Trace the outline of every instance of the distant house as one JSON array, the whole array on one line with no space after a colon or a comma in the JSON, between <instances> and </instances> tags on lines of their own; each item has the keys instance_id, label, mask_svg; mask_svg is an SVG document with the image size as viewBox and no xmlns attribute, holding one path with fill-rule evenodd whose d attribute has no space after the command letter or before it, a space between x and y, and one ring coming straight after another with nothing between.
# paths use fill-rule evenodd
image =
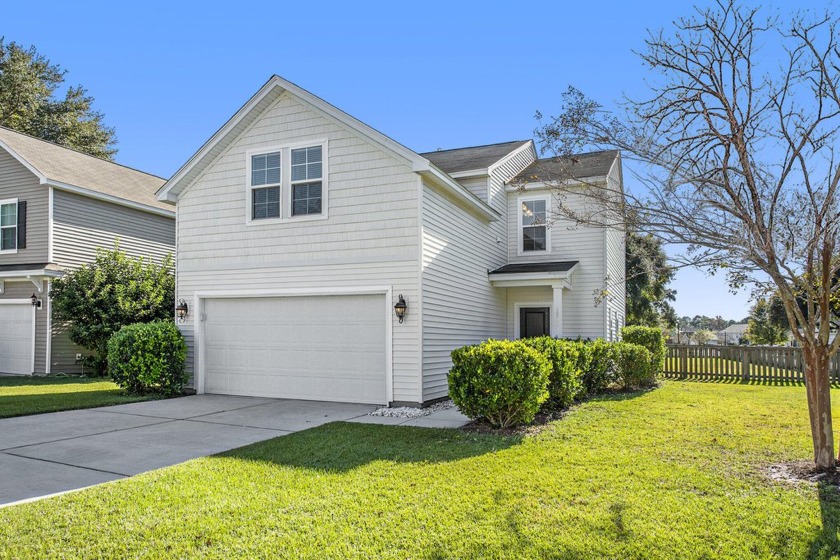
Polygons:
<instances>
[{"instance_id":1,"label":"distant house","mask_svg":"<svg viewBox=\"0 0 840 560\"><path fill-rule=\"evenodd\" d=\"M69 372L82 372L76 357L82 350L71 343L61 325L53 323L49 295L50 281L94 259L97 247L112 248L116 239L127 254L160 260L175 249L175 218L173 208L155 199L155 191L164 183L163 179L0 127L0 372L18 374Z\"/></svg>"},{"instance_id":2,"label":"distant house","mask_svg":"<svg viewBox=\"0 0 840 560\"><path fill-rule=\"evenodd\" d=\"M727 328L717 332L718 343L724 345L740 344L740 341L745 337L748 327L748 323L739 323L728 326Z\"/></svg>"},{"instance_id":3,"label":"distant house","mask_svg":"<svg viewBox=\"0 0 840 560\"><path fill-rule=\"evenodd\" d=\"M190 348L188 363L196 392L385 404L424 404L446 397L452 349L491 338L544 336L616 339L624 320L624 284L617 281L606 298L594 301L608 277L620 281L624 275L624 228L587 227L552 219L554 199L546 175L558 161L538 159L533 140L523 140L425 153L415 152L294 84L275 75L183 165L158 193L159 200L178 205L177 296L189 302L189 312L182 327ZM621 154L611 151L583 154L566 163L575 178L569 184L622 191Z\"/></svg>"}]
</instances>

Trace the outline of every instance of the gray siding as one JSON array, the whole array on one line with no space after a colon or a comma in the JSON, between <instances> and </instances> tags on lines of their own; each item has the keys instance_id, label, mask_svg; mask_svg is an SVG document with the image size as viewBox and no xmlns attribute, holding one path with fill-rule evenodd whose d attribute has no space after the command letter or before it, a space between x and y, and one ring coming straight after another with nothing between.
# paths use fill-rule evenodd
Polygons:
<instances>
[{"instance_id":1,"label":"gray siding","mask_svg":"<svg viewBox=\"0 0 840 560\"><path fill-rule=\"evenodd\" d=\"M53 210L53 262L65 267L74 268L93 260L98 248L111 249L118 238L120 248L130 256L147 257L159 262L168 254L173 254L175 249L175 218L169 218L56 189L54 193Z\"/></svg>"},{"instance_id":2,"label":"gray siding","mask_svg":"<svg viewBox=\"0 0 840 560\"><path fill-rule=\"evenodd\" d=\"M36 310L35 317L35 353L34 374L43 374L46 372L47 338L47 317L48 315L45 295L48 291L47 281L45 284L44 292L36 294L45 302L40 309ZM35 286L29 281L13 281L5 280L5 286L4 293L0 295L0 299L29 299L36 290Z\"/></svg>"},{"instance_id":3,"label":"gray siding","mask_svg":"<svg viewBox=\"0 0 840 560\"><path fill-rule=\"evenodd\" d=\"M48 238L49 202L48 187L39 184L39 180L36 176L4 150L0 149L0 200L14 198L27 202L27 226L26 230L27 244L26 249L20 249L15 253L7 253L0 255L0 265L11 264L26 264L45 263L48 259Z\"/></svg>"},{"instance_id":4,"label":"gray siding","mask_svg":"<svg viewBox=\"0 0 840 560\"><path fill-rule=\"evenodd\" d=\"M488 194L488 177L465 177L465 178L456 179L460 184L466 188L474 195L481 200L486 202Z\"/></svg>"},{"instance_id":5,"label":"gray siding","mask_svg":"<svg viewBox=\"0 0 840 560\"><path fill-rule=\"evenodd\" d=\"M59 373L80 374L85 373L81 364L76 362L76 353L89 354L89 352L70 341L65 325L54 323L52 327L51 368L50 373Z\"/></svg>"},{"instance_id":6,"label":"gray siding","mask_svg":"<svg viewBox=\"0 0 840 560\"><path fill-rule=\"evenodd\" d=\"M194 304L196 293L207 292L309 290L331 291L336 288L391 286L394 296L404 294L410 309L402 325L392 316L393 400L415 402L421 401L421 378L419 296L419 180L406 161L394 157L290 95L284 94L262 113L181 195L178 201L178 237L177 270L178 296ZM326 219L246 225L246 151L327 139L328 198ZM182 329L189 344L188 369L195 370L194 341L195 315L191 313Z\"/></svg>"}]
</instances>

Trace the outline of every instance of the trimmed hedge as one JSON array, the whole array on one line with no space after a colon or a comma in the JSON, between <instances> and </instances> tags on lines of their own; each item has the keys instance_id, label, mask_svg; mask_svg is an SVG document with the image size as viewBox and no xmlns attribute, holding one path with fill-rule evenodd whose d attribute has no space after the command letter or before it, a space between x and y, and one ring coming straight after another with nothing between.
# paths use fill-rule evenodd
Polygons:
<instances>
[{"instance_id":1,"label":"trimmed hedge","mask_svg":"<svg viewBox=\"0 0 840 560\"><path fill-rule=\"evenodd\" d=\"M664 370L665 365L666 351L665 337L660 329L652 327L638 326L628 326L621 329L622 339L625 342L639 345L645 347L651 354L651 361L652 371L655 376L661 375Z\"/></svg>"},{"instance_id":2,"label":"trimmed hedge","mask_svg":"<svg viewBox=\"0 0 840 560\"><path fill-rule=\"evenodd\" d=\"M548 388L549 394L549 403L555 408L564 408L570 405L583 394L584 388L581 379L582 372L581 365L581 353L586 353L582 343L556 339L546 336L541 337L522 339L521 342L540 352L548 359L551 369Z\"/></svg>"},{"instance_id":3,"label":"trimmed hedge","mask_svg":"<svg viewBox=\"0 0 840 560\"><path fill-rule=\"evenodd\" d=\"M615 343L611 343L599 338L591 342L585 343L586 351L589 357L589 369L583 370L582 381L586 395L593 395L604 392L616 379L615 374L614 354L613 347Z\"/></svg>"},{"instance_id":4,"label":"trimmed hedge","mask_svg":"<svg viewBox=\"0 0 840 560\"><path fill-rule=\"evenodd\" d=\"M462 347L451 352L453 366L449 373L449 394L456 406L466 415L473 419L484 418L493 426L503 428L531 422L541 406L549 396L548 387L551 368L548 360L539 352L520 341L490 340L479 345Z\"/></svg>"},{"instance_id":5,"label":"trimmed hedge","mask_svg":"<svg viewBox=\"0 0 840 560\"><path fill-rule=\"evenodd\" d=\"M141 323L125 326L111 336L108 342L108 371L112 379L131 394L144 394L155 393L167 396L174 396L180 394L188 378L185 369L187 346L179 329L170 321L159 321L148 323Z\"/></svg>"},{"instance_id":6,"label":"trimmed hedge","mask_svg":"<svg viewBox=\"0 0 840 560\"><path fill-rule=\"evenodd\" d=\"M624 342L613 343L613 355L616 379L624 388L635 389L654 385L656 376L653 369L651 352L641 345Z\"/></svg>"}]
</instances>

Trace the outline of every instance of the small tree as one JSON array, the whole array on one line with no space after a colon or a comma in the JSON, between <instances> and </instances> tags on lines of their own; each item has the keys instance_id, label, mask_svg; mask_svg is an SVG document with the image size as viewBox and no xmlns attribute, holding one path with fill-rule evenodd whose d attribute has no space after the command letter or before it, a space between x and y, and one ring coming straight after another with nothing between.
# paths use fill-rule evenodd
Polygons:
<instances>
[{"instance_id":1,"label":"small tree","mask_svg":"<svg viewBox=\"0 0 840 560\"><path fill-rule=\"evenodd\" d=\"M667 256L663 250L661 241L649 235L640 235L633 232L628 232L625 245L626 257L626 324L651 327L665 326L674 327L677 321L676 313L670 303L675 300L676 292L666 286L673 280L675 273L667 264Z\"/></svg>"},{"instance_id":2,"label":"small tree","mask_svg":"<svg viewBox=\"0 0 840 560\"><path fill-rule=\"evenodd\" d=\"M700 345L704 345L717 338L717 335L713 332L709 330L705 329L701 329L696 331L693 335L695 342Z\"/></svg>"},{"instance_id":3,"label":"small tree","mask_svg":"<svg viewBox=\"0 0 840 560\"><path fill-rule=\"evenodd\" d=\"M697 9L693 16L676 20L673 32L651 32L640 58L649 70L649 94L639 100L627 99L616 115L572 87L566 95L563 111L536 132L545 147L570 165L552 183L558 193L575 189L594 198L598 207L611 206L613 213L637 228L685 248L676 263L726 271L731 287L751 285L760 293L778 292L793 335L802 349L815 466L822 471L835 469L829 369L830 359L840 351L840 337L832 337L830 322L832 304L840 295L840 286L832 281L840 269L840 65L840 19L829 9L820 14L800 12L782 18L762 17L760 10L731 0L718 0L712 7ZM583 188L575 181L574 157L583 148L620 149L623 155L639 164L632 174L644 188L623 192L609 187ZM561 205L560 212L590 223L593 217Z\"/></svg>"},{"instance_id":4,"label":"small tree","mask_svg":"<svg viewBox=\"0 0 840 560\"><path fill-rule=\"evenodd\" d=\"M98 249L95 261L53 281L50 293L55 321L67 323L69 337L71 341L90 351L92 355L85 358L85 365L93 369L97 375L107 374L107 344L110 337L125 325L162 320L172 320L175 285L171 256L167 256L160 265L146 259L129 257L117 245L111 250Z\"/></svg>"},{"instance_id":5,"label":"small tree","mask_svg":"<svg viewBox=\"0 0 840 560\"><path fill-rule=\"evenodd\" d=\"M758 300L751 310L746 337L752 344L759 345L772 345L785 343L789 340L785 329L772 321L771 316L771 306L767 300L762 298Z\"/></svg>"}]
</instances>

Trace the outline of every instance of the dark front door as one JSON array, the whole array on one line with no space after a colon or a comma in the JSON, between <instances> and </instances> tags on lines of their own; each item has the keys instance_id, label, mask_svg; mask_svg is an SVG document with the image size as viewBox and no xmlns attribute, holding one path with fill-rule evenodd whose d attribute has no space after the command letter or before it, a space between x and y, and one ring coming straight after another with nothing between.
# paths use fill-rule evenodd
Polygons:
<instances>
[{"instance_id":1,"label":"dark front door","mask_svg":"<svg viewBox=\"0 0 840 560\"><path fill-rule=\"evenodd\" d=\"M549 335L549 307L540 307L538 308L520 308L520 338L536 337Z\"/></svg>"}]
</instances>

